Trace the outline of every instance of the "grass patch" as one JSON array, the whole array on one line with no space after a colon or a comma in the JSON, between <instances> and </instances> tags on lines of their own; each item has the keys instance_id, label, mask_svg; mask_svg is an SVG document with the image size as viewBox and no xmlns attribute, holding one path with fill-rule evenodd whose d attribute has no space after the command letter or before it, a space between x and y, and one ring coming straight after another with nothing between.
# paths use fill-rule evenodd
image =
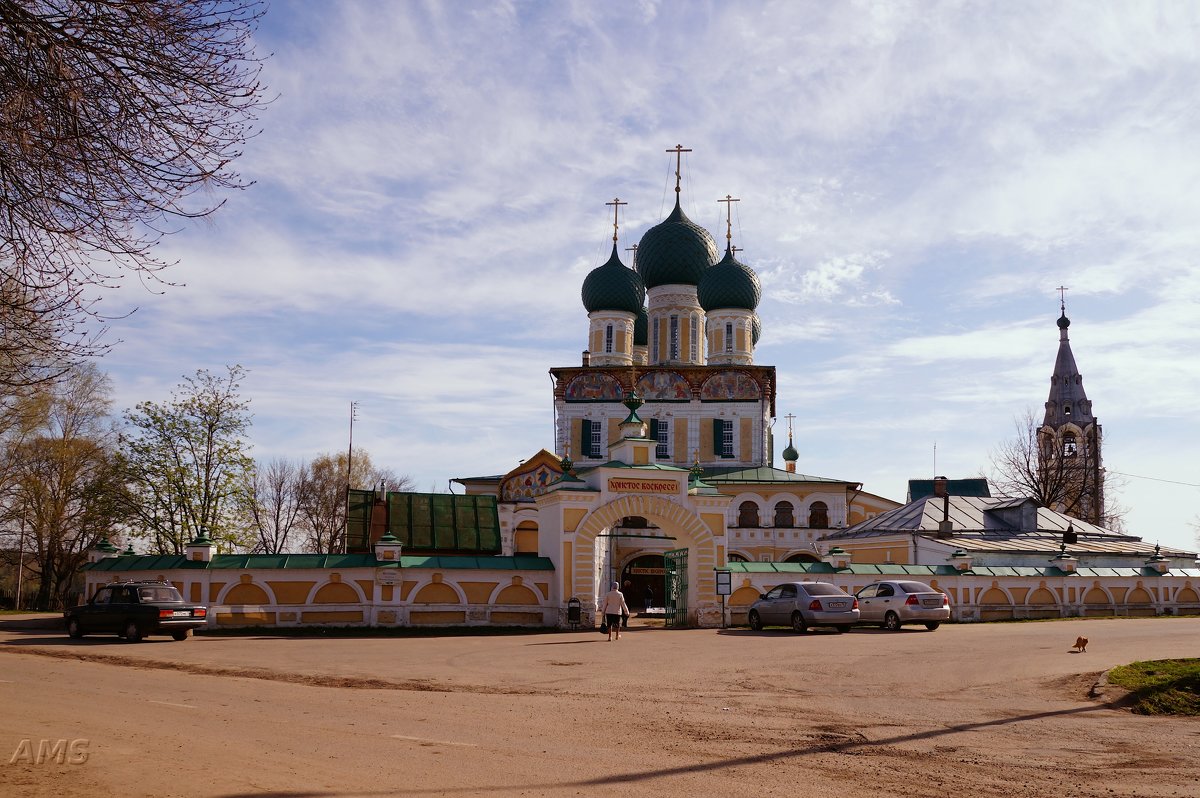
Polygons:
<instances>
[{"instance_id":1,"label":"grass patch","mask_svg":"<svg viewBox=\"0 0 1200 798\"><path fill-rule=\"evenodd\" d=\"M1109 682L1130 690L1134 711L1141 714L1200 716L1200 658L1151 661L1140 661L1112 669L1108 675Z\"/></svg>"}]
</instances>

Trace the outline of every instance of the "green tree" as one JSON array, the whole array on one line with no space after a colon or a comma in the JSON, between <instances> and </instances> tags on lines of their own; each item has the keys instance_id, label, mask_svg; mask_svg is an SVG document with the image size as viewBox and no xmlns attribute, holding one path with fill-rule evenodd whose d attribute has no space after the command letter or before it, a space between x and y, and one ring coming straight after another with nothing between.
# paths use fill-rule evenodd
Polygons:
<instances>
[{"instance_id":1,"label":"green tree","mask_svg":"<svg viewBox=\"0 0 1200 798\"><path fill-rule=\"evenodd\" d=\"M37 415L38 421L28 434L10 438L3 452L8 478L2 519L11 527L20 524L24 531L24 549L30 556L29 569L38 587L33 604L38 609L61 609L70 592L76 575L86 560L88 550L120 529L127 518L128 500L118 464L116 437L109 415L110 383L91 363L72 368L61 380L45 385L30 402L29 412Z\"/></svg>"},{"instance_id":2,"label":"green tree","mask_svg":"<svg viewBox=\"0 0 1200 798\"><path fill-rule=\"evenodd\" d=\"M244 522L245 490L253 460L248 456L246 436L251 425L249 402L239 396L240 382L246 372L240 365L226 366L226 375L215 375L203 368L180 384L168 403L143 402L126 412L121 444L126 460L126 476L134 496L133 507L138 523L138 536L147 538L153 551L182 554L185 545L203 531L227 552L252 545L252 535Z\"/></svg>"},{"instance_id":3,"label":"green tree","mask_svg":"<svg viewBox=\"0 0 1200 798\"><path fill-rule=\"evenodd\" d=\"M222 204L213 189L237 189L247 186L233 166L248 138L254 134L256 115L265 102L253 34L267 6L260 0L0 0L0 209L0 384L41 380L85 356L103 353L103 315L96 309L101 293L131 273L143 281L166 285L161 273L168 264L154 257L154 248L175 220L208 216ZM6 362L4 351L19 351L23 357Z\"/></svg>"}]
</instances>

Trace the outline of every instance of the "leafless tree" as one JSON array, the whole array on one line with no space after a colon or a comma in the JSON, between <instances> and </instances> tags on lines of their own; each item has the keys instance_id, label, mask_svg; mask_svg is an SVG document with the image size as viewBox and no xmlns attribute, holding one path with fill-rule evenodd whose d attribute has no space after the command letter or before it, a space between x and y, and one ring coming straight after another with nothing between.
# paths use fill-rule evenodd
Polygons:
<instances>
[{"instance_id":1,"label":"leafless tree","mask_svg":"<svg viewBox=\"0 0 1200 798\"><path fill-rule=\"evenodd\" d=\"M303 470L300 464L285 458L276 458L264 463L258 463L249 475L250 484L247 493L248 511L257 534L256 552L274 554L288 551L289 536L299 520L301 507L301 481Z\"/></svg>"},{"instance_id":2,"label":"leafless tree","mask_svg":"<svg viewBox=\"0 0 1200 798\"><path fill-rule=\"evenodd\" d=\"M302 525L307 535L304 546L307 551L319 553L338 553L344 549L348 488L371 489L383 483L388 491L410 490L413 484L410 478L398 475L390 469L379 469L374 466L368 453L361 450L355 450L348 484L347 479L347 457L345 453L320 455L303 467L301 510Z\"/></svg>"},{"instance_id":3,"label":"leafless tree","mask_svg":"<svg viewBox=\"0 0 1200 798\"><path fill-rule=\"evenodd\" d=\"M262 63L253 51L253 34L267 7L259 0L0 0L0 247L0 388L55 378L79 358L104 353L104 325L116 314L101 311L101 295L131 274L152 285L169 285L162 272L168 264L154 256L155 246L179 219L207 216L222 204L213 191L247 186L233 165L247 139L255 134L256 114L265 102L259 78Z\"/></svg>"},{"instance_id":4,"label":"leafless tree","mask_svg":"<svg viewBox=\"0 0 1200 798\"><path fill-rule=\"evenodd\" d=\"M1042 505L1116 531L1122 531L1127 510L1114 500L1120 486L1099 465L1097 448L1092 441L1077 441L1069 457L1057 450L1060 444L1044 434L1032 411L1027 409L1022 416L1014 420L1015 436L999 445L991 454L992 472L988 477L993 487L1003 496L1027 496L1035 499ZM1100 481L1105 506L1095 513L1087 504L1097 477Z\"/></svg>"}]
</instances>

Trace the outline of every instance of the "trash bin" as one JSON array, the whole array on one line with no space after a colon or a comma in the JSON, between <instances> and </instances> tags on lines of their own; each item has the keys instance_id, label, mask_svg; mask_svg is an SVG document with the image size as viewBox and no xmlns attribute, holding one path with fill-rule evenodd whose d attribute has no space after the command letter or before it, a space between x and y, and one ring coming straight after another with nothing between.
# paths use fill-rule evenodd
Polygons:
<instances>
[{"instance_id":1,"label":"trash bin","mask_svg":"<svg viewBox=\"0 0 1200 798\"><path fill-rule=\"evenodd\" d=\"M581 622L581 601L577 598L573 597L568 602L568 607L567 620L572 629L576 629Z\"/></svg>"}]
</instances>

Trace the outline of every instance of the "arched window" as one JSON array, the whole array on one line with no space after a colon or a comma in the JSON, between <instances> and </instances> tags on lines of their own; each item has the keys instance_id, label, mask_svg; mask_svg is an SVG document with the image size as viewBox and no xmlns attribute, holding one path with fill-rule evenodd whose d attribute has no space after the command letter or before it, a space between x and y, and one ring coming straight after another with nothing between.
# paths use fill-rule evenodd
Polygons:
<instances>
[{"instance_id":1,"label":"arched window","mask_svg":"<svg viewBox=\"0 0 1200 798\"><path fill-rule=\"evenodd\" d=\"M698 359L698 351L699 347L698 334L698 320L696 314L691 314L689 321L689 361L695 363Z\"/></svg>"},{"instance_id":2,"label":"arched window","mask_svg":"<svg viewBox=\"0 0 1200 798\"><path fill-rule=\"evenodd\" d=\"M605 331L605 353L612 353L613 349L613 324L607 324Z\"/></svg>"},{"instance_id":3,"label":"arched window","mask_svg":"<svg viewBox=\"0 0 1200 798\"><path fill-rule=\"evenodd\" d=\"M784 560L784 562L795 563L805 563L820 562L820 558L813 554L802 552L798 552L787 556Z\"/></svg>"},{"instance_id":4,"label":"arched window","mask_svg":"<svg viewBox=\"0 0 1200 798\"><path fill-rule=\"evenodd\" d=\"M747 558L737 553L732 553L732 552L728 554L727 559L728 562L748 562Z\"/></svg>"},{"instance_id":5,"label":"arched window","mask_svg":"<svg viewBox=\"0 0 1200 798\"><path fill-rule=\"evenodd\" d=\"M816 529L825 529L829 528L829 518L827 505L823 502L817 501L810 506L808 527Z\"/></svg>"},{"instance_id":6,"label":"arched window","mask_svg":"<svg viewBox=\"0 0 1200 798\"><path fill-rule=\"evenodd\" d=\"M781 528L791 528L795 526L793 507L791 503L786 501L782 501L775 505L774 516L774 526Z\"/></svg>"},{"instance_id":7,"label":"arched window","mask_svg":"<svg viewBox=\"0 0 1200 798\"><path fill-rule=\"evenodd\" d=\"M1068 432L1063 435L1063 456L1067 458L1075 457L1077 453L1077 442L1075 434L1071 432Z\"/></svg>"},{"instance_id":8,"label":"arched window","mask_svg":"<svg viewBox=\"0 0 1200 798\"><path fill-rule=\"evenodd\" d=\"M738 521L738 527L744 527L755 528L760 526L759 520L758 507L753 501L746 501L739 506Z\"/></svg>"},{"instance_id":9,"label":"arched window","mask_svg":"<svg viewBox=\"0 0 1200 798\"><path fill-rule=\"evenodd\" d=\"M726 323L725 328L725 343L724 350L727 354L733 351L733 327L732 323Z\"/></svg>"},{"instance_id":10,"label":"arched window","mask_svg":"<svg viewBox=\"0 0 1200 798\"><path fill-rule=\"evenodd\" d=\"M671 361L678 361L680 354L680 338L679 317L676 315L671 315L669 319L669 352L668 359Z\"/></svg>"}]
</instances>

